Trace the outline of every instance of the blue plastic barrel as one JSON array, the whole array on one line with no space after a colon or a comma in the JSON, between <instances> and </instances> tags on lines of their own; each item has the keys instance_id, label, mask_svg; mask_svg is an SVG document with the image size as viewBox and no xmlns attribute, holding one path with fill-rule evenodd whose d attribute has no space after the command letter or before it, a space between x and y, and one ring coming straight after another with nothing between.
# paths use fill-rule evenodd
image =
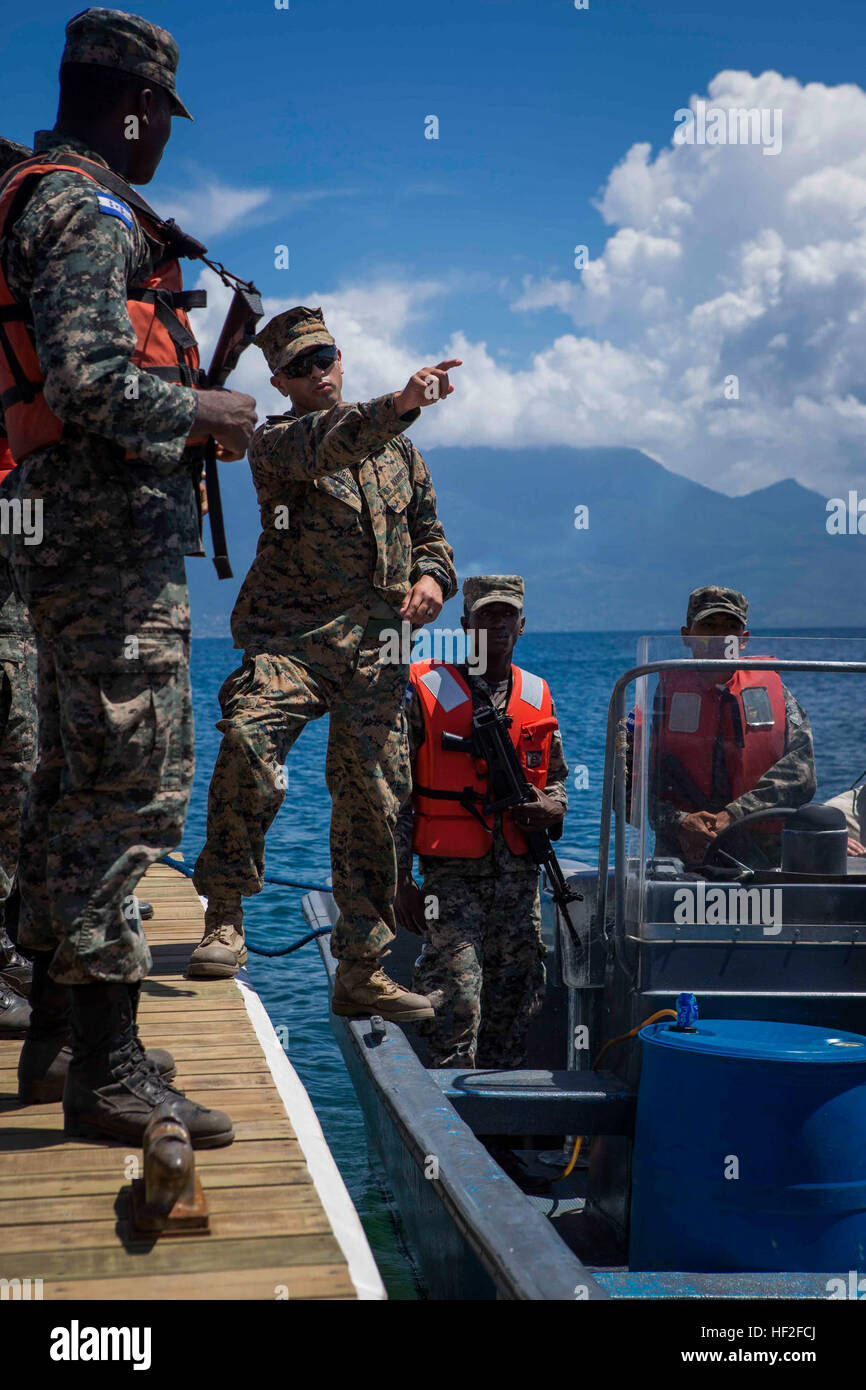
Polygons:
<instances>
[{"instance_id":1,"label":"blue plastic barrel","mask_svg":"<svg viewBox=\"0 0 866 1390\"><path fill-rule=\"evenodd\" d=\"M694 1032L676 1032L664 1021L641 1029L642 1058L633 1159L629 1264L634 1270L835 1272L866 1269L866 1036L805 1025L739 1020L700 1020Z\"/></svg>"}]
</instances>

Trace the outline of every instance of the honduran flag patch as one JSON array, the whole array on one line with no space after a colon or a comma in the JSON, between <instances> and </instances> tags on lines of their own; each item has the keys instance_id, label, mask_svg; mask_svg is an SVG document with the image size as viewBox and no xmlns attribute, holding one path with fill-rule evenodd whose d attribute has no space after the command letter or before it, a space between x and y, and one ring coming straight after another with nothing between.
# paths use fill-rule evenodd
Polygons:
<instances>
[{"instance_id":1,"label":"honduran flag patch","mask_svg":"<svg viewBox=\"0 0 866 1390\"><path fill-rule=\"evenodd\" d=\"M133 222L131 210L124 202L117 198L101 193L96 195L100 210L103 214L115 216L125 223L127 227L132 228Z\"/></svg>"}]
</instances>

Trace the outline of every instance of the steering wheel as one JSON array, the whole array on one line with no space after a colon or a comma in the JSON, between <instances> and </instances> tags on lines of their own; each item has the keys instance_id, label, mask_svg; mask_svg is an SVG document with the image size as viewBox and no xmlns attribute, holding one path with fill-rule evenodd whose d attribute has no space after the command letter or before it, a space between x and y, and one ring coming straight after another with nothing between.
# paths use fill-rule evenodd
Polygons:
<instances>
[{"instance_id":1,"label":"steering wheel","mask_svg":"<svg viewBox=\"0 0 866 1390\"><path fill-rule=\"evenodd\" d=\"M714 869L724 872L723 866L713 864L712 859L726 838L752 825L762 821L790 818L797 814L800 808L787 807L755 812L733 822L709 842L700 865L700 871L704 873ZM728 852L722 851L733 866L747 874L755 873L755 867L744 864ZM764 862L762 867L773 868L769 858L754 837L749 834L748 839Z\"/></svg>"}]
</instances>

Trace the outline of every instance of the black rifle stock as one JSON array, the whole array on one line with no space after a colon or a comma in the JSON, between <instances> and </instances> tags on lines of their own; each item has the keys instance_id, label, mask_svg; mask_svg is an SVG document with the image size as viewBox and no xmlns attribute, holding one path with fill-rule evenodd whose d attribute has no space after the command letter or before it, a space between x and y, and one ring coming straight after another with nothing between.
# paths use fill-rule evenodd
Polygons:
<instances>
[{"instance_id":1,"label":"black rifle stock","mask_svg":"<svg viewBox=\"0 0 866 1390\"><path fill-rule=\"evenodd\" d=\"M466 752L486 762L489 774L488 798L483 804L483 810L487 814L535 802L535 792L527 777L509 732L512 717L500 713L492 705L477 705L473 710L472 735L468 740L447 732L442 734L443 749ZM569 903L582 900L584 896L567 885L547 830L521 828L534 862L545 869L552 897L563 915L575 945L581 947L579 937L569 911Z\"/></svg>"}]
</instances>

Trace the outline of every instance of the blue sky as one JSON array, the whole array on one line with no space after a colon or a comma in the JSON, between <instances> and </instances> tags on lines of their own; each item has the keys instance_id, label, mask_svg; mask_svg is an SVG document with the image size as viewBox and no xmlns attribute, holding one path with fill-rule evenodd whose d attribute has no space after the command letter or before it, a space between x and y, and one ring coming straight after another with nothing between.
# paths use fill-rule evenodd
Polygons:
<instances>
[{"instance_id":1,"label":"blue sky","mask_svg":"<svg viewBox=\"0 0 866 1390\"><path fill-rule=\"evenodd\" d=\"M666 467L725 493L743 494L790 476L828 498L862 483L866 412L866 94L861 87L862 7L853 0L729 0L700 14L685 0L593 0L581 11L569 0L448 0L413 6L391 0L292 0L286 11L265 0L143 4L139 12L172 30L181 47L178 88L197 120L179 121L148 197L263 291L269 316L296 303L321 304L344 352L346 398L365 399L402 386L413 370L446 356L464 357L453 398L424 413L412 436L423 450L456 444L519 448L623 446L643 450ZM3 134L28 142L35 128L53 125L63 30L72 6L46 1L4 17ZM784 142L774 158L752 143L674 147L675 113L702 100L721 110L749 108L784 117ZM256 395L261 413L282 408L259 352L248 352L232 382ZM219 293L194 321L208 359L223 307ZM289 247L290 269L275 268L275 246ZM425 117L438 117L439 139L424 139ZM572 250L587 245L590 264L577 271Z\"/></svg>"},{"instance_id":2,"label":"blue sky","mask_svg":"<svg viewBox=\"0 0 866 1390\"><path fill-rule=\"evenodd\" d=\"M326 291L400 268L410 277L453 281L454 291L430 309L429 321L435 342L455 323L515 362L548 341L559 317L550 310L523 316L515 325L507 293L526 275L570 275L572 246L583 241L593 254L601 249L608 231L591 201L633 141L650 141L655 150L670 140L673 113L722 69L776 70L787 76L830 83L859 81L863 7L853 2L738 0L701 8L681 0L590 0L589 11L576 11L570 0L437 0L437 4L409 5L391 0L292 0L287 11L261 0L193 0L186 3L141 3L137 11L172 30L181 46L179 86L197 122L178 121L152 196L161 208L177 189L215 180L235 189L271 191L269 202L210 239L227 263L254 278L266 294L291 296L289 285ZM57 66L71 5L48 0L33 9L6 3L2 132L27 141L37 126L53 124ZM291 271L273 269L273 246L281 240L290 247ZM432 112L440 118L440 140L423 139L423 118Z\"/></svg>"}]
</instances>

